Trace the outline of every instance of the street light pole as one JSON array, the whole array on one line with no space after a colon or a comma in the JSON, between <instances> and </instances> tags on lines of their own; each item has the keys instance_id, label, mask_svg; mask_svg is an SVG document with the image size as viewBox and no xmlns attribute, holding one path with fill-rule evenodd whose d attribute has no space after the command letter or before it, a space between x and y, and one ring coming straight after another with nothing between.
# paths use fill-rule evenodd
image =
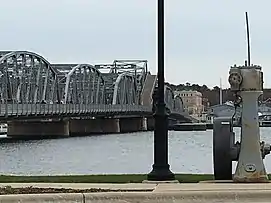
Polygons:
<instances>
[{"instance_id":1,"label":"street light pole","mask_svg":"<svg viewBox=\"0 0 271 203\"><path fill-rule=\"evenodd\" d=\"M174 180L175 178L174 174L170 170L170 166L168 163L168 114L165 103L164 94L164 35L164 0L158 0L158 58L158 90L157 101L153 101L156 105L154 116L155 120L154 139L154 162L152 171L148 175L148 180L153 181L159 181Z\"/></svg>"}]
</instances>

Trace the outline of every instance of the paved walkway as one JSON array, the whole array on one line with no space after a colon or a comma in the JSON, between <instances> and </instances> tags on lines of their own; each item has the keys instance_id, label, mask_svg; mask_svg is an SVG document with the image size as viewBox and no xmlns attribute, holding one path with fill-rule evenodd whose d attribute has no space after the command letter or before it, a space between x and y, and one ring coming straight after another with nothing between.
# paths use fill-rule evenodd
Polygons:
<instances>
[{"instance_id":1,"label":"paved walkway","mask_svg":"<svg viewBox=\"0 0 271 203\"><path fill-rule=\"evenodd\" d=\"M9 186L18 188L19 187L28 187L30 186L42 188L50 188L48 187L55 188L62 188L81 189L98 188L102 189L119 190L130 190L134 191L139 190L137 191L144 190L153 190L156 188L157 184L143 184L139 183L121 184L104 184L86 183L0 183L0 187Z\"/></svg>"},{"instance_id":2,"label":"paved walkway","mask_svg":"<svg viewBox=\"0 0 271 203\"><path fill-rule=\"evenodd\" d=\"M1 183L0 187L8 186L15 187L30 187L28 186L47 188L61 188L84 189L96 188L116 190L130 190L134 192L119 192L99 193L77 194L53 194L31 195L10 195L0 196L0 202L18 202L19 200L22 202L43 202L47 201L56 202L96 202L115 203L120 202L133 203L137 202L146 203L178 203L201 202L201 203L208 202L210 203L215 202L235 203L233 202L245 202L264 203L271 202L271 183L263 184L243 184L221 183L199 183L195 184L177 183L170 183L154 184L150 183L114 184L100 184L78 183ZM149 192L139 192L143 190L149 190Z\"/></svg>"}]
</instances>

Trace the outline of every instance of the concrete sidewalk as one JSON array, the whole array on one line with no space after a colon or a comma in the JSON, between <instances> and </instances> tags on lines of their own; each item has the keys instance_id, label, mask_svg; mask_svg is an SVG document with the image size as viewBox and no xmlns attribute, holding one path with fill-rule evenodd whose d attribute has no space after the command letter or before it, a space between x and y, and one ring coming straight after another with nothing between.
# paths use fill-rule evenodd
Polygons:
<instances>
[{"instance_id":1,"label":"concrete sidewalk","mask_svg":"<svg viewBox=\"0 0 271 203\"><path fill-rule=\"evenodd\" d=\"M100 184L78 183L1 183L0 187L9 186L18 188L19 187L28 187L30 186L44 188L61 188L84 189L97 188L115 190L130 190L134 192L118 192L94 193L62 194L43 194L21 195L0 195L0 202L23 202L69 202L88 203L86 202L113 203L121 202L132 203L171 203L206 202L223 202L227 203L242 202L264 203L271 202L271 183L263 184L244 184L222 183L206 183L188 184L184 183L150 184L152 183L144 184L139 183L137 184ZM140 192L140 190L149 190L149 192Z\"/></svg>"},{"instance_id":2,"label":"concrete sidewalk","mask_svg":"<svg viewBox=\"0 0 271 203\"><path fill-rule=\"evenodd\" d=\"M154 192L175 192L180 191L178 192L185 191L238 191L255 191L253 190L270 191L271 194L271 183L262 183L244 184L240 183L236 184L232 183L161 183L157 184L147 183L129 183L125 184L97 183L0 183L0 187L10 186L14 188L28 187L33 186L31 187L46 188L56 188L87 189L94 188L98 189L121 190L128 190L135 191L148 190Z\"/></svg>"},{"instance_id":3,"label":"concrete sidewalk","mask_svg":"<svg viewBox=\"0 0 271 203\"><path fill-rule=\"evenodd\" d=\"M75 189L88 189L93 188L100 189L119 190L129 190L136 191L147 190L152 191L156 188L157 184L145 184L139 183L119 184L106 184L100 183L102 184L92 183L0 183L0 187L10 186L14 188L28 187L33 186L31 187L46 188L65 188L70 189L68 188Z\"/></svg>"}]
</instances>

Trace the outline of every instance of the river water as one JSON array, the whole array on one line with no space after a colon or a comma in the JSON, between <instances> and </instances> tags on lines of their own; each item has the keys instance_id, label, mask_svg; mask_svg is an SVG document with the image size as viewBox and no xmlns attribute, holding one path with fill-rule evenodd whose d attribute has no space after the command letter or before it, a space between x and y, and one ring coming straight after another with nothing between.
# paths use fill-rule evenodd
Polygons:
<instances>
[{"instance_id":1,"label":"river water","mask_svg":"<svg viewBox=\"0 0 271 203\"><path fill-rule=\"evenodd\" d=\"M14 141L6 143L0 142L0 174L40 175L80 174L101 174L112 173L116 174L127 173L148 173L151 169L153 161L153 132L143 132L139 133L121 134L65 138L61 139L51 139L28 141ZM213 173L212 160L212 130L199 132L185 132L169 131L169 162L171 166L171 170L176 173ZM261 128L261 139L271 144L271 128ZM271 155L267 155L265 162L267 171L271 173ZM234 129L238 133L241 129Z\"/></svg>"}]
</instances>

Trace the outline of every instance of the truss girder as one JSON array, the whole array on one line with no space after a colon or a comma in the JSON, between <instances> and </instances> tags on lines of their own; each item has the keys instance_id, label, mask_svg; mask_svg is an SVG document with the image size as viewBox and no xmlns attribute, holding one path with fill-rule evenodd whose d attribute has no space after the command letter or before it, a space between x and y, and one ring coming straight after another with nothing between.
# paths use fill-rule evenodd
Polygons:
<instances>
[{"instance_id":1,"label":"truss girder","mask_svg":"<svg viewBox=\"0 0 271 203\"><path fill-rule=\"evenodd\" d=\"M177 112L184 112L184 107L182 98L178 95L175 95L174 100L174 110Z\"/></svg>"},{"instance_id":2,"label":"truss girder","mask_svg":"<svg viewBox=\"0 0 271 203\"><path fill-rule=\"evenodd\" d=\"M137 92L136 79L133 75L128 72L122 72L117 78L114 84L114 88L113 95L112 104L114 105L118 104L125 105L134 105L138 104L138 97Z\"/></svg>"},{"instance_id":3,"label":"truss girder","mask_svg":"<svg viewBox=\"0 0 271 203\"><path fill-rule=\"evenodd\" d=\"M1 103L50 103L54 102L57 98L57 80L56 71L45 58L35 53L26 51L13 51L9 52L0 52L0 93Z\"/></svg>"},{"instance_id":4,"label":"truss girder","mask_svg":"<svg viewBox=\"0 0 271 203\"><path fill-rule=\"evenodd\" d=\"M104 92L105 86L105 82L102 75L99 70L97 70L94 66L87 64L78 64L70 70L68 74L66 76L65 88L63 92L63 97L62 103L66 104L70 103L79 104L104 104L105 102Z\"/></svg>"},{"instance_id":5,"label":"truss girder","mask_svg":"<svg viewBox=\"0 0 271 203\"><path fill-rule=\"evenodd\" d=\"M169 110L174 110L174 93L170 87L166 86L165 87L164 93L165 101L167 108L171 109Z\"/></svg>"},{"instance_id":6,"label":"truss girder","mask_svg":"<svg viewBox=\"0 0 271 203\"><path fill-rule=\"evenodd\" d=\"M117 74L117 75L121 74L125 72L130 74L134 76L136 84L136 95L140 95L147 75L149 73L148 71L147 60L114 60L112 64L96 64L95 67L100 70L100 71L108 74L113 75ZM111 92L107 95L111 96ZM112 100L109 99L111 102Z\"/></svg>"}]
</instances>

